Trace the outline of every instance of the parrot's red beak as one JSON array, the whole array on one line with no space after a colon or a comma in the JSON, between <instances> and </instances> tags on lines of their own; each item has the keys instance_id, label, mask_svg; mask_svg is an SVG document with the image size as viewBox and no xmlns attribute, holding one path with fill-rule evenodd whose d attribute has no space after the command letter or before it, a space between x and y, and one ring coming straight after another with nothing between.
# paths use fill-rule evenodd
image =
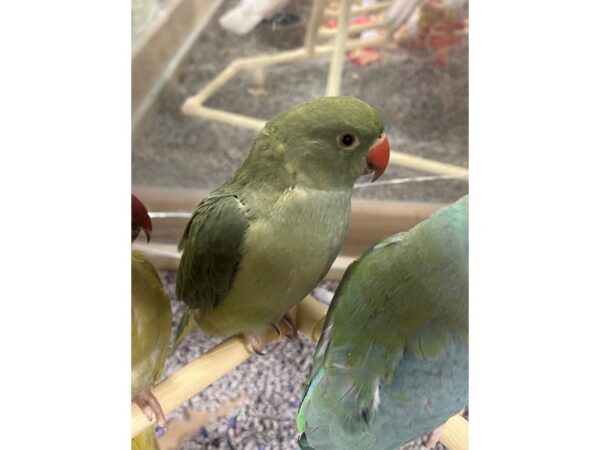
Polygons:
<instances>
[{"instance_id":1,"label":"parrot's red beak","mask_svg":"<svg viewBox=\"0 0 600 450\"><path fill-rule=\"evenodd\" d=\"M152 229L152 222L147 210L145 206L136 196L132 194L132 241L137 237L141 229L143 230L147 238L148 243L151 237Z\"/></svg>"},{"instance_id":2,"label":"parrot's red beak","mask_svg":"<svg viewBox=\"0 0 600 450\"><path fill-rule=\"evenodd\" d=\"M367 162L367 168L364 173L365 174L373 172L372 182L376 181L386 170L390 156L390 148L389 141L385 133L382 133L368 151L366 160Z\"/></svg>"}]
</instances>

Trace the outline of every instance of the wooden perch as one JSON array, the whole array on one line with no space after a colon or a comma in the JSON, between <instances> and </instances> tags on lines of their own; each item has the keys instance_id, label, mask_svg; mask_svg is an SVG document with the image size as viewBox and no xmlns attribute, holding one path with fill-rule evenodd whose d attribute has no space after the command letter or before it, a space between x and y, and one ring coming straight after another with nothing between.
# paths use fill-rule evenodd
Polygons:
<instances>
[{"instance_id":1,"label":"wooden perch","mask_svg":"<svg viewBox=\"0 0 600 450\"><path fill-rule=\"evenodd\" d=\"M178 407L184 402L197 394L241 363L253 354L252 350L247 347L243 339L237 336L229 338L200 357L185 366L154 387L152 391L160 403L165 414L168 414ZM132 403L132 438L136 436L150 426L155 424L155 421L150 422L137 406ZM276 330L271 330L262 342L263 346L278 337Z\"/></svg>"},{"instance_id":2,"label":"wooden perch","mask_svg":"<svg viewBox=\"0 0 600 450\"><path fill-rule=\"evenodd\" d=\"M196 395L218 379L236 367L253 354L252 350L248 347L244 340L238 337L231 337L226 340L195 360L191 362L155 386L152 391L162 406L164 413L168 414L192 397ZM327 307L309 295L291 310L291 315L299 331L315 342L320 338L326 313ZM468 422L461 416L457 415L448 421L440 441L451 450L468 450ZM136 436L150 426L156 422L150 422L136 405L132 403L132 437ZM261 339L261 347L279 338L276 330L271 330Z\"/></svg>"},{"instance_id":3,"label":"wooden perch","mask_svg":"<svg viewBox=\"0 0 600 450\"><path fill-rule=\"evenodd\" d=\"M443 433L439 441L450 450L468 450L468 422L462 415L458 414L448 420Z\"/></svg>"},{"instance_id":4,"label":"wooden perch","mask_svg":"<svg viewBox=\"0 0 600 450\"><path fill-rule=\"evenodd\" d=\"M164 380L152 389L152 391L160 403L166 416L184 402L197 394L251 356L253 352L240 337L235 336L229 338L200 357L185 366ZM296 317L296 325L298 330L315 341L319 338L326 307L309 295L292 311L292 318ZM132 404L132 438L156 422L150 422L136 404ZM279 338L277 332L272 328L261 340L261 347ZM317 333L316 327L320 327Z\"/></svg>"}]
</instances>

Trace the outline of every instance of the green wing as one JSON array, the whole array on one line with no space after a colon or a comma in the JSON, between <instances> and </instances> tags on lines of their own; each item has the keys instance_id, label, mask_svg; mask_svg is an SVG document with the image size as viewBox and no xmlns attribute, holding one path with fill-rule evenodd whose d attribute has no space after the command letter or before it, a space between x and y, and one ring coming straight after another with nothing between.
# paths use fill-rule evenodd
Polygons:
<instances>
[{"instance_id":1,"label":"green wing","mask_svg":"<svg viewBox=\"0 0 600 450\"><path fill-rule=\"evenodd\" d=\"M302 397L302 403L306 396L310 386L317 373L323 365L326 352L330 342L332 327L333 329L333 315L339 303L339 299L342 295L335 295L331 301L324 321L323 330L314 352L312 369L307 379L303 396ZM344 284L351 278L351 273L357 265L358 261L354 261L347 268L341 281L336 291L342 293Z\"/></svg>"},{"instance_id":2,"label":"green wing","mask_svg":"<svg viewBox=\"0 0 600 450\"><path fill-rule=\"evenodd\" d=\"M242 249L245 236L249 223L245 208L236 195L214 195L208 197L197 206L185 230L178 248L183 251L178 271L176 289L177 297L191 308L213 308L225 298L232 285L242 257Z\"/></svg>"},{"instance_id":3,"label":"green wing","mask_svg":"<svg viewBox=\"0 0 600 450\"><path fill-rule=\"evenodd\" d=\"M352 274L356 269L359 264L360 259L351 263L346 270L331 302L326 315L323 328L323 332L315 349L312 369L307 379L298 414L297 419L298 430L302 433L304 430L304 409L306 397L310 395L311 387L316 378L323 375L322 371L328 349L331 339L331 335L334 324L333 317L346 286L352 278ZM369 249L361 258L361 259L370 254L383 245L385 241L376 244Z\"/></svg>"},{"instance_id":4,"label":"green wing","mask_svg":"<svg viewBox=\"0 0 600 450\"><path fill-rule=\"evenodd\" d=\"M399 242L405 233L399 233L388 237L376 243L363 254L360 259L351 263L346 270L331 302L326 315L323 327L323 332L315 349L314 355L313 366L308 378L305 388L303 398L305 397L312 380L322 366L327 352L331 337L331 331L334 325L333 320L333 315L339 303L339 299L346 290L349 283L353 276L353 272L355 271L361 260L365 259L369 255L386 246L392 244Z\"/></svg>"},{"instance_id":5,"label":"green wing","mask_svg":"<svg viewBox=\"0 0 600 450\"><path fill-rule=\"evenodd\" d=\"M399 243L406 233L398 233L382 240L365 252L359 260L353 262L346 271L338 287L328 310L324 323L323 332L315 350L312 370L307 380L305 388L297 418L297 425L300 433L304 432L305 422L304 411L308 398L312 395L317 384L321 382L325 374L324 367L332 365L332 353L337 353L345 355L352 346L350 340L345 341L341 346L332 343L332 331L335 326L334 319L336 311L342 302L348 302L352 296L362 298L355 286L357 278L363 277L360 273L354 274L367 257L385 247ZM373 392L369 389L360 389L355 393L363 399L356 398L356 404L372 403ZM349 398L345 399L343 395L338 397L336 401L341 403L342 409L347 409ZM358 407L358 421L362 423L367 419L363 415L362 408ZM364 384L359 380L351 380L351 384ZM307 444L301 448L306 449L310 448ZM368 379L373 373L366 373ZM349 298L341 300L343 296L348 296ZM348 304L344 310L348 311ZM362 353L361 360L366 353ZM347 415L352 416L349 410ZM337 396L333 393L332 397Z\"/></svg>"}]
</instances>

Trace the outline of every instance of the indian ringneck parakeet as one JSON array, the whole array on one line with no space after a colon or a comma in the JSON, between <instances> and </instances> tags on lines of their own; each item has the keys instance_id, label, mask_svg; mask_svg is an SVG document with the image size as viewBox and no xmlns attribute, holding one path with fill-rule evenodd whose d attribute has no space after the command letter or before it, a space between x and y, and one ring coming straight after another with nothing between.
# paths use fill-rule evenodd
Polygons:
<instances>
[{"instance_id":1,"label":"indian ringneck parakeet","mask_svg":"<svg viewBox=\"0 0 600 450\"><path fill-rule=\"evenodd\" d=\"M408 232L389 236L375 245L348 268L337 290L326 317L323 333L315 351L313 366L297 418L300 449L327 450L392 450L434 429L426 446L433 448L441 434L441 426L452 416L465 407L468 401L468 196L437 212Z\"/></svg>"},{"instance_id":2,"label":"indian ringneck parakeet","mask_svg":"<svg viewBox=\"0 0 600 450\"><path fill-rule=\"evenodd\" d=\"M380 115L368 104L350 97L323 97L298 104L277 115L265 125L256 138L246 159L231 179L212 192L195 208L179 244L182 255L178 271L176 289L177 297L188 305L177 333L177 345L195 323L208 334L226 336L242 333L255 350L258 336L273 326L287 335L295 335L295 330L284 314L311 291L324 277L338 254L348 228L353 184L361 175L373 172L373 181L383 173L389 160L389 144Z\"/></svg>"},{"instance_id":3,"label":"indian ringneck parakeet","mask_svg":"<svg viewBox=\"0 0 600 450\"><path fill-rule=\"evenodd\" d=\"M165 426L165 417L159 403L150 390L161 375L165 364L171 331L172 314L169 300L156 270L141 251L132 250L132 254L131 355L131 380L132 402L136 403L151 421L154 415L160 425ZM132 241L143 230L149 242L152 229L151 220L143 203L132 194ZM150 427L132 440L132 450L159 450L153 427Z\"/></svg>"}]
</instances>

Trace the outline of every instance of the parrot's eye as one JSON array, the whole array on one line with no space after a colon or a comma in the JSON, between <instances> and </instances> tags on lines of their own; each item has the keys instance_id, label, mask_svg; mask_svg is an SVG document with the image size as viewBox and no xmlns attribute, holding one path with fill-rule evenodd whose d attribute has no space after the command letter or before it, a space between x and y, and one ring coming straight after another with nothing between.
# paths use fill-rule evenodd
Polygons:
<instances>
[{"instance_id":1,"label":"parrot's eye","mask_svg":"<svg viewBox=\"0 0 600 450\"><path fill-rule=\"evenodd\" d=\"M338 144L344 149L347 150L351 150L355 148L359 145L359 141L357 137L351 133L343 133L338 136L337 139Z\"/></svg>"}]
</instances>

